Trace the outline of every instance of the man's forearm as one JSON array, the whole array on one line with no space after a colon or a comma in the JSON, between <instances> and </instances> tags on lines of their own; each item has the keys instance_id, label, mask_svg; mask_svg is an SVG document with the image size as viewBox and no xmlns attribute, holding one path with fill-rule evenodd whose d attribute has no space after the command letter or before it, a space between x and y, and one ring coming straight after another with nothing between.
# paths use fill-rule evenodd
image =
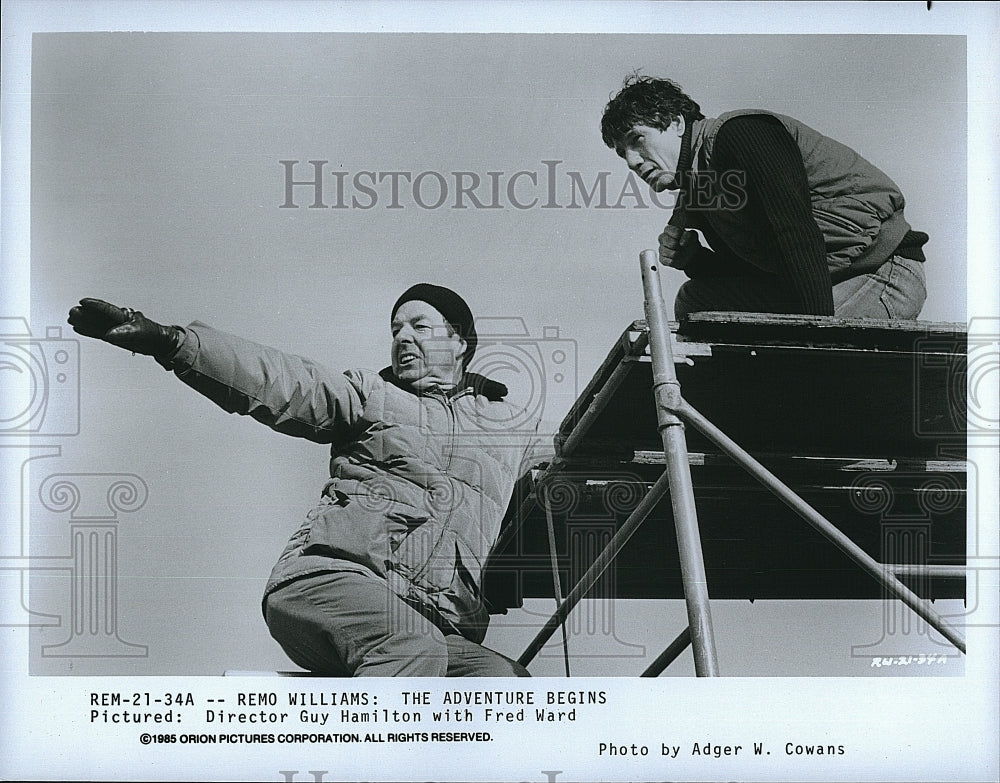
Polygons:
<instances>
[{"instance_id":1,"label":"man's forearm","mask_svg":"<svg viewBox=\"0 0 1000 783\"><path fill-rule=\"evenodd\" d=\"M356 421L363 403L358 388L345 374L333 372L310 360L255 343L196 322L185 328L183 342L164 367L174 370L180 380L228 412L249 416L279 432L323 443L332 443L338 431Z\"/></svg>"}]
</instances>

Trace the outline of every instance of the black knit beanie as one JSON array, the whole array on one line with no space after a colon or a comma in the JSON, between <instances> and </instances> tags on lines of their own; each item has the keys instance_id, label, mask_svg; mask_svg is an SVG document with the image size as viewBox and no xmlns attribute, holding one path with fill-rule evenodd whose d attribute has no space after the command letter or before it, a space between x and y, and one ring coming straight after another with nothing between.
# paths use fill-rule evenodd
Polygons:
<instances>
[{"instance_id":1,"label":"black knit beanie","mask_svg":"<svg viewBox=\"0 0 1000 783\"><path fill-rule=\"evenodd\" d=\"M425 283L419 283L406 290L399 298L392 308L391 317L394 317L400 306L406 302L416 300L428 303L441 313L445 320L466 343L467 347L463 357L463 366L467 367L471 361L476 349L478 339L472 312L462 297L446 287Z\"/></svg>"}]
</instances>

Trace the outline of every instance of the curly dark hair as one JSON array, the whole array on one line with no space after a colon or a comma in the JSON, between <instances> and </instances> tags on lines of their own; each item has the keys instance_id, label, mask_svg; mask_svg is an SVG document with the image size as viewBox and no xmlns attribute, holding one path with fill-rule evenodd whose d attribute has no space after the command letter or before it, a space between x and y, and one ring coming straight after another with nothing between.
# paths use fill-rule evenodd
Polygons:
<instances>
[{"instance_id":1,"label":"curly dark hair","mask_svg":"<svg viewBox=\"0 0 1000 783\"><path fill-rule=\"evenodd\" d=\"M704 118L699 105L684 92L680 86L670 80L644 76L634 72L626 78L621 89L609 102L605 108L601 122L602 137L605 144L613 149L635 125L640 125L665 130L680 116L684 116L686 122Z\"/></svg>"}]
</instances>

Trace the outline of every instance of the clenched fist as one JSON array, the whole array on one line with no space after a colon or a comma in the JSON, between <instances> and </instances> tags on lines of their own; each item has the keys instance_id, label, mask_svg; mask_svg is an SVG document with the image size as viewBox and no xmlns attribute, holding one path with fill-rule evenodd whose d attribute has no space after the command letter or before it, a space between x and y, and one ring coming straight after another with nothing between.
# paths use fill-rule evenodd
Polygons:
<instances>
[{"instance_id":1,"label":"clenched fist","mask_svg":"<svg viewBox=\"0 0 1000 783\"><path fill-rule=\"evenodd\" d=\"M696 231L686 230L677 226L668 224L659 237L659 260L662 265L682 270L687 266L701 246Z\"/></svg>"}]
</instances>

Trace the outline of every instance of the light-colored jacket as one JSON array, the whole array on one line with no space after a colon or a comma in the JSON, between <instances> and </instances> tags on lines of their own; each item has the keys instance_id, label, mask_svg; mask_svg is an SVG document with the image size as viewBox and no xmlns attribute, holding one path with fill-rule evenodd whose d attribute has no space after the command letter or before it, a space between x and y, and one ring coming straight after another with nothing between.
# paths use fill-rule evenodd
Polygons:
<instances>
[{"instance_id":1,"label":"light-colored jacket","mask_svg":"<svg viewBox=\"0 0 1000 783\"><path fill-rule=\"evenodd\" d=\"M516 480L532 466L553 456L555 450L538 435L539 421L524 422L524 411L504 401L505 386L472 373L450 393L432 390L418 394L397 382L390 370L333 372L310 360L269 348L195 322L187 327L182 345L166 364L184 382L228 411L250 416L277 431L331 446L330 476L315 507L291 539L271 573L264 597L285 583L311 573L362 567L384 577L393 591L475 642L484 639L488 618L481 594L482 568L495 542Z\"/></svg>"}]
</instances>

